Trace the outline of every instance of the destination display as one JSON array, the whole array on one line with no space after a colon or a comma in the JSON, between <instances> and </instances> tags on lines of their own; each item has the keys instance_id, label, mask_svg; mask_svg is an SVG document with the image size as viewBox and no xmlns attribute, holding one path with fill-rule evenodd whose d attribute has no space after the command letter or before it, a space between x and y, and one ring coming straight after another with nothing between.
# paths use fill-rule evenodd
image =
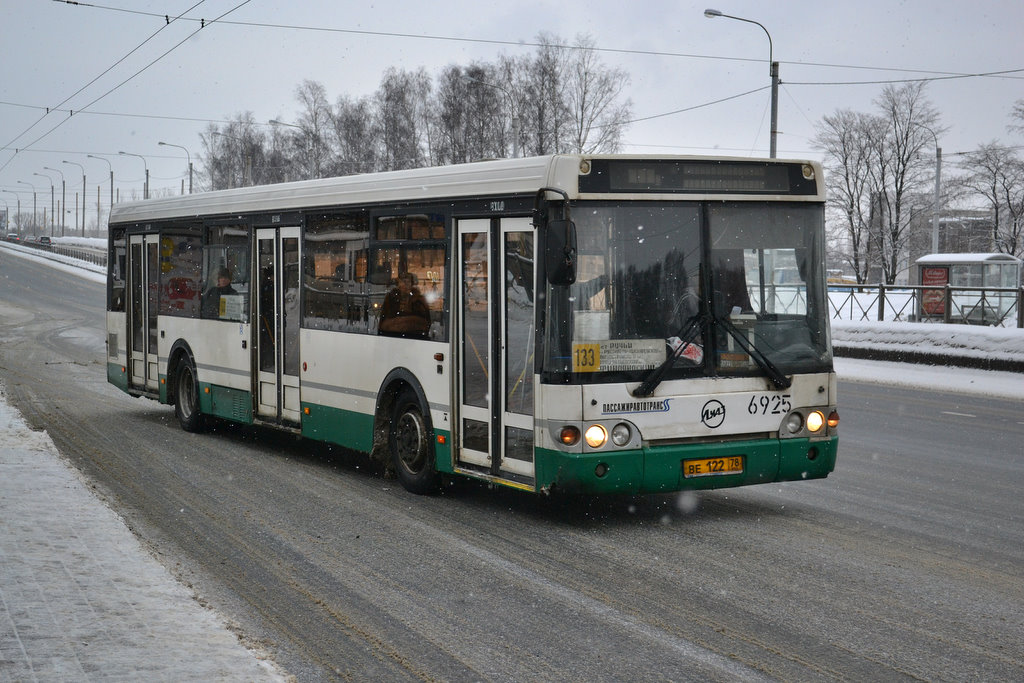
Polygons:
<instances>
[{"instance_id":1,"label":"destination display","mask_svg":"<svg viewBox=\"0 0 1024 683\"><path fill-rule=\"evenodd\" d=\"M644 161L595 159L592 163L590 174L580 177L580 188L582 192L664 193L813 195L817 193L817 185L812 166L798 163L728 160L702 160Z\"/></svg>"}]
</instances>

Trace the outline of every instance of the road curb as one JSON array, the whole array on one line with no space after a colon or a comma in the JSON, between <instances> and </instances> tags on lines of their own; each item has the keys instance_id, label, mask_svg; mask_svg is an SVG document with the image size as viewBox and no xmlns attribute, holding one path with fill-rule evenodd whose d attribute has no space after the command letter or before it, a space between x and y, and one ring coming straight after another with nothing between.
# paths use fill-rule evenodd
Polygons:
<instances>
[{"instance_id":1,"label":"road curb","mask_svg":"<svg viewBox=\"0 0 1024 683\"><path fill-rule=\"evenodd\" d=\"M840 343L833 343L833 354L837 357L929 365L939 367L958 367L1007 372L1024 373L1024 360L983 357L972 357L905 349L886 349L882 348L853 346Z\"/></svg>"}]
</instances>

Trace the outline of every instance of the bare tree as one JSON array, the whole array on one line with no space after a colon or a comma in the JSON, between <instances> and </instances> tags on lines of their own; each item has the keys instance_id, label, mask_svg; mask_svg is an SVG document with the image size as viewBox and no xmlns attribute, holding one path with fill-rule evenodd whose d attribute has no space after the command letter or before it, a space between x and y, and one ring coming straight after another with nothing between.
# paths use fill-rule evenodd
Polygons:
<instances>
[{"instance_id":1,"label":"bare tree","mask_svg":"<svg viewBox=\"0 0 1024 683\"><path fill-rule=\"evenodd\" d=\"M992 216L992 241L997 251L1013 255L1021 255L1024 251L1024 164L1014 151L994 141L966 155L961 166L966 172L963 181L970 190L985 201Z\"/></svg>"},{"instance_id":2,"label":"bare tree","mask_svg":"<svg viewBox=\"0 0 1024 683\"><path fill-rule=\"evenodd\" d=\"M299 113L297 122L291 137L293 145L293 158L297 158L304 178L309 179L323 177L324 168L329 162L332 152L329 135L333 116L324 86L318 82L306 79L296 89L296 96L302 108Z\"/></svg>"},{"instance_id":3,"label":"bare tree","mask_svg":"<svg viewBox=\"0 0 1024 683\"><path fill-rule=\"evenodd\" d=\"M562 93L566 79L567 57L566 46L563 40L551 34L542 33L536 38L539 45L535 58L527 66L523 77L524 105L519 114L525 153L529 155L543 155L567 151L570 126L570 115Z\"/></svg>"},{"instance_id":4,"label":"bare tree","mask_svg":"<svg viewBox=\"0 0 1024 683\"><path fill-rule=\"evenodd\" d=\"M378 169L377 148L378 134L374 127L372 109L368 98L352 99L341 95L336 102L333 124L333 131L338 157L332 161L330 170L333 175L344 175L371 172Z\"/></svg>"},{"instance_id":5,"label":"bare tree","mask_svg":"<svg viewBox=\"0 0 1024 683\"><path fill-rule=\"evenodd\" d=\"M209 125L206 132L200 136L205 154L205 168L201 173L212 190L260 184L271 181L266 159L265 136L256 123L252 111L247 111L236 115L222 128L214 124Z\"/></svg>"},{"instance_id":6,"label":"bare tree","mask_svg":"<svg viewBox=\"0 0 1024 683\"><path fill-rule=\"evenodd\" d=\"M417 87L418 75L390 68L385 72L373 103L376 109L374 119L379 135L379 157L381 170L392 170L422 166L425 155L421 144L419 127L420 119L417 98L421 96L422 89Z\"/></svg>"},{"instance_id":7,"label":"bare tree","mask_svg":"<svg viewBox=\"0 0 1024 683\"><path fill-rule=\"evenodd\" d=\"M870 236L870 220L871 202L870 181L873 159L871 141L880 135L885 123L878 117L849 110L839 110L834 115L825 116L819 126L813 145L825 153L825 159L828 205L832 213L838 217L839 227L834 255L852 269L858 283L866 283L872 264L873 251Z\"/></svg>"},{"instance_id":8,"label":"bare tree","mask_svg":"<svg viewBox=\"0 0 1024 683\"><path fill-rule=\"evenodd\" d=\"M604 67L594 47L594 40L588 36L577 36L569 63L566 92L567 108L571 115L573 152L582 153L613 153L619 150L622 131L629 119L631 107L631 100L620 101L621 96L629 81L628 73L620 69L611 69Z\"/></svg>"},{"instance_id":9,"label":"bare tree","mask_svg":"<svg viewBox=\"0 0 1024 683\"><path fill-rule=\"evenodd\" d=\"M876 243L880 253L883 278L887 284L893 284L898 276L908 267L908 246L916 216L924 207L911 201L913 195L921 193L928 178L930 165L921 153L931 140L929 129L940 135L938 113L924 95L925 83L911 83L899 87L888 85L875 102L885 123L884 134L871 137L871 141L874 157L871 180L877 210L876 214L877 224Z\"/></svg>"}]
</instances>

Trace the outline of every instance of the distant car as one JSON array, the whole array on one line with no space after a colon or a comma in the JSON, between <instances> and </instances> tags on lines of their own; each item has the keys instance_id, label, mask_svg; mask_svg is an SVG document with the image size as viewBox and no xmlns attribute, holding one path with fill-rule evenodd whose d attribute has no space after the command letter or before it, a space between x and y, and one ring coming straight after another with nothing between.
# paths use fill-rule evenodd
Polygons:
<instances>
[{"instance_id":1,"label":"distant car","mask_svg":"<svg viewBox=\"0 0 1024 683\"><path fill-rule=\"evenodd\" d=\"M52 242L50 236L39 236L38 241L40 248L48 249L52 249Z\"/></svg>"},{"instance_id":2,"label":"distant car","mask_svg":"<svg viewBox=\"0 0 1024 683\"><path fill-rule=\"evenodd\" d=\"M20 242L20 236L16 233L11 232L13 233L8 233L6 239L11 242Z\"/></svg>"}]
</instances>

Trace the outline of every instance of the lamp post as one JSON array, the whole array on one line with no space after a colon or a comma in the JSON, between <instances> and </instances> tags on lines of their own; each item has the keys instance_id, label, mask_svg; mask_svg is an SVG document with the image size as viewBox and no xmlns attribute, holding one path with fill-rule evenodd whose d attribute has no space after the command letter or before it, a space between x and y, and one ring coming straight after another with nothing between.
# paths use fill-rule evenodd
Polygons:
<instances>
[{"instance_id":1,"label":"lamp post","mask_svg":"<svg viewBox=\"0 0 1024 683\"><path fill-rule=\"evenodd\" d=\"M941 197L940 193L941 177L941 167L942 155L937 136L935 132L929 127L923 124L915 122L915 125L928 131L932 136L935 143L936 155L935 180L933 204L932 227L932 253L939 253L939 218L941 207Z\"/></svg>"},{"instance_id":2,"label":"lamp post","mask_svg":"<svg viewBox=\"0 0 1024 683\"><path fill-rule=\"evenodd\" d=\"M43 177L50 182L51 190L51 203L50 226L50 235L53 236L53 227L55 203L55 193L53 179L46 175L36 172L32 175ZM45 220L44 222L44 228L45 226Z\"/></svg>"},{"instance_id":3,"label":"lamp post","mask_svg":"<svg viewBox=\"0 0 1024 683\"><path fill-rule=\"evenodd\" d=\"M71 162L64 159L61 163L78 166L82 171L83 184L82 203L82 221L81 234L84 238L85 233L86 215L86 199L87 195L86 180L86 176L84 166L75 162ZM77 209L77 199L76 201L76 211Z\"/></svg>"},{"instance_id":4,"label":"lamp post","mask_svg":"<svg viewBox=\"0 0 1024 683\"><path fill-rule=\"evenodd\" d=\"M17 201L17 212L16 216L18 223L18 231L21 232L21 220L20 197L17 193L9 190L0 190L0 192L5 192L11 194L15 196Z\"/></svg>"},{"instance_id":5,"label":"lamp post","mask_svg":"<svg viewBox=\"0 0 1024 683\"><path fill-rule=\"evenodd\" d=\"M773 45L771 36L767 29L760 23L756 21L723 13L718 10L709 8L704 11L704 16L708 18L723 17L757 25L765 32L769 41L769 57L771 84L771 107L770 158L776 158L778 98L779 72L779 64L773 59Z\"/></svg>"},{"instance_id":6,"label":"lamp post","mask_svg":"<svg viewBox=\"0 0 1024 683\"><path fill-rule=\"evenodd\" d=\"M193 167L190 154L187 148L183 146L161 141L157 145L164 146L170 146L184 150L186 154L188 162L189 178L189 194L193 194Z\"/></svg>"},{"instance_id":7,"label":"lamp post","mask_svg":"<svg viewBox=\"0 0 1024 683\"><path fill-rule=\"evenodd\" d=\"M32 189L33 193L33 218L32 216L33 229L36 229L38 226L37 211L36 196L36 189L33 184L19 179L16 183L29 185Z\"/></svg>"},{"instance_id":8,"label":"lamp post","mask_svg":"<svg viewBox=\"0 0 1024 683\"><path fill-rule=\"evenodd\" d=\"M50 167L42 167L46 170L57 172L61 175L62 181L62 202L61 204L64 210L61 211L61 236L64 237L65 227L65 220L64 216L66 208L66 182L62 171L58 169Z\"/></svg>"},{"instance_id":9,"label":"lamp post","mask_svg":"<svg viewBox=\"0 0 1024 683\"><path fill-rule=\"evenodd\" d=\"M141 155L133 153L128 153L120 150L117 154L122 155L133 156L142 159L144 166L145 173L144 194L144 199L149 199L149 172L147 163L145 158Z\"/></svg>"},{"instance_id":10,"label":"lamp post","mask_svg":"<svg viewBox=\"0 0 1024 683\"><path fill-rule=\"evenodd\" d=\"M110 181L110 196L109 209L112 209L114 201L114 175L111 162L106 158L90 154L87 157L103 161L108 164ZM98 211L98 217L99 215L99 209Z\"/></svg>"},{"instance_id":11,"label":"lamp post","mask_svg":"<svg viewBox=\"0 0 1024 683\"><path fill-rule=\"evenodd\" d=\"M244 158L245 162L243 182L245 186L252 186L251 163L251 155L245 152L246 145L244 140L240 138L215 131L212 134L216 136L224 137L235 141L239 143L241 149L244 153Z\"/></svg>"},{"instance_id":12,"label":"lamp post","mask_svg":"<svg viewBox=\"0 0 1024 683\"><path fill-rule=\"evenodd\" d=\"M519 119L515 110L515 102L510 92L504 87L481 80L464 74L462 78L467 81L475 83L502 91L508 99L509 103L513 133L513 158L519 157Z\"/></svg>"}]
</instances>

